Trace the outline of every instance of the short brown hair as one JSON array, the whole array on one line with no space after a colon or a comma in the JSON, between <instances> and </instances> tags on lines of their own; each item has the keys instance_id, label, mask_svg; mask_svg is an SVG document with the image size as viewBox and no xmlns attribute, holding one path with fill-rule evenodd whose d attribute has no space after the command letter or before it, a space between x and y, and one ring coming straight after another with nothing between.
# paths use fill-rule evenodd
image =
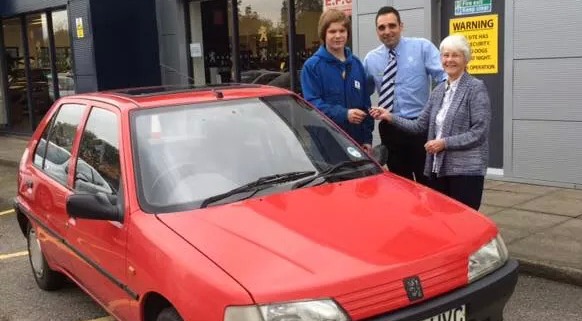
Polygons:
<instances>
[{"instance_id":1,"label":"short brown hair","mask_svg":"<svg viewBox=\"0 0 582 321\"><path fill-rule=\"evenodd\" d=\"M318 33L321 41L325 44L325 38L327 30L332 23L342 23L347 30L349 38L350 32L350 19L346 16L344 12L336 9L329 9L321 14L318 25Z\"/></svg>"}]
</instances>

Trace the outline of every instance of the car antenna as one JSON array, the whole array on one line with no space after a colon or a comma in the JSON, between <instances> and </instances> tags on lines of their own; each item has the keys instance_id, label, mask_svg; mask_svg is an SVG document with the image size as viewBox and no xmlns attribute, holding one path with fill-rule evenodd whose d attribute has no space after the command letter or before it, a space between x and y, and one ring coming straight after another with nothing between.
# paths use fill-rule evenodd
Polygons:
<instances>
[{"instance_id":1,"label":"car antenna","mask_svg":"<svg viewBox=\"0 0 582 321\"><path fill-rule=\"evenodd\" d=\"M193 84L194 82L194 78L179 71L174 68L171 67L161 63L159 65L164 68L169 70L183 77L189 79Z\"/></svg>"},{"instance_id":2,"label":"car antenna","mask_svg":"<svg viewBox=\"0 0 582 321\"><path fill-rule=\"evenodd\" d=\"M162 67L167 69L179 75L188 79L194 83L194 78L184 74L176 69L161 63L159 65ZM221 99L224 98L224 95L222 91L220 91L213 89L212 91L215 95L217 99Z\"/></svg>"},{"instance_id":3,"label":"car antenna","mask_svg":"<svg viewBox=\"0 0 582 321\"><path fill-rule=\"evenodd\" d=\"M224 97L224 96L223 92L215 89L212 90L212 91L215 95L217 99L223 99Z\"/></svg>"}]
</instances>

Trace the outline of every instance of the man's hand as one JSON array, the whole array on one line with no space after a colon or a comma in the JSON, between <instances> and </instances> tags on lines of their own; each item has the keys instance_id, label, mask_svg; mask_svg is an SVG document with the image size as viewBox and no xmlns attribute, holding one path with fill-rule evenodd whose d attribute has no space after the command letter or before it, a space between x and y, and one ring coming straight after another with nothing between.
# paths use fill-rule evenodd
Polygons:
<instances>
[{"instance_id":1,"label":"man's hand","mask_svg":"<svg viewBox=\"0 0 582 321\"><path fill-rule=\"evenodd\" d=\"M392 114L387 110L383 108L379 107L371 107L369 110L370 115L375 119L378 120L384 120L388 122L392 122Z\"/></svg>"},{"instance_id":2,"label":"man's hand","mask_svg":"<svg viewBox=\"0 0 582 321\"><path fill-rule=\"evenodd\" d=\"M363 110L359 109L349 109L348 112L348 121L353 124L359 124L365 119L367 115Z\"/></svg>"},{"instance_id":3,"label":"man's hand","mask_svg":"<svg viewBox=\"0 0 582 321\"><path fill-rule=\"evenodd\" d=\"M372 148L371 144L362 144L362 147L365 152L371 155L372 155Z\"/></svg>"},{"instance_id":4,"label":"man's hand","mask_svg":"<svg viewBox=\"0 0 582 321\"><path fill-rule=\"evenodd\" d=\"M424 146L427 153L435 155L445 149L445 143L444 139L434 139L436 140L431 140L427 142Z\"/></svg>"}]
</instances>

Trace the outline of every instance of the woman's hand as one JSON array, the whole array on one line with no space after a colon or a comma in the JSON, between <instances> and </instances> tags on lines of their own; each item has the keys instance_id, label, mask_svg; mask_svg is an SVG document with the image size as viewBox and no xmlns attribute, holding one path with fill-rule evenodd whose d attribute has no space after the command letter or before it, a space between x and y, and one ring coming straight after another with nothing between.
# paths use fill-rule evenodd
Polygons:
<instances>
[{"instance_id":1,"label":"woman's hand","mask_svg":"<svg viewBox=\"0 0 582 321\"><path fill-rule=\"evenodd\" d=\"M387 110L383 108L379 107L371 107L369 111L370 114L374 119L379 120L384 120L388 122L392 122L392 114Z\"/></svg>"},{"instance_id":2,"label":"woman's hand","mask_svg":"<svg viewBox=\"0 0 582 321\"><path fill-rule=\"evenodd\" d=\"M424 146L427 153L432 154L436 154L440 152L445 149L445 143L444 139L434 139L436 140L431 140L427 142Z\"/></svg>"},{"instance_id":3,"label":"woman's hand","mask_svg":"<svg viewBox=\"0 0 582 321\"><path fill-rule=\"evenodd\" d=\"M365 119L367 115L363 110L354 108L355 109L350 109L349 108L347 117L349 122L353 124L359 124Z\"/></svg>"}]
</instances>

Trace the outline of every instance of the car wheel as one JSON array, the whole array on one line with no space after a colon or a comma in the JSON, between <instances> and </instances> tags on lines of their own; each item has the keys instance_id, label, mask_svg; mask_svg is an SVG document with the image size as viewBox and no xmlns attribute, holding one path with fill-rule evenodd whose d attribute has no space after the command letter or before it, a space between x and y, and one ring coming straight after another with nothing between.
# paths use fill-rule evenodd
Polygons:
<instances>
[{"instance_id":1,"label":"car wheel","mask_svg":"<svg viewBox=\"0 0 582 321\"><path fill-rule=\"evenodd\" d=\"M156 320L157 321L183 321L183 319L174 308L165 308L158 316Z\"/></svg>"},{"instance_id":2,"label":"car wheel","mask_svg":"<svg viewBox=\"0 0 582 321\"><path fill-rule=\"evenodd\" d=\"M28 224L27 237L29 259L34 277L37 284L41 289L49 291L58 289L62 287L65 279L64 275L50 269L42 251L41 245L38 239L36 231L30 224Z\"/></svg>"}]
</instances>

